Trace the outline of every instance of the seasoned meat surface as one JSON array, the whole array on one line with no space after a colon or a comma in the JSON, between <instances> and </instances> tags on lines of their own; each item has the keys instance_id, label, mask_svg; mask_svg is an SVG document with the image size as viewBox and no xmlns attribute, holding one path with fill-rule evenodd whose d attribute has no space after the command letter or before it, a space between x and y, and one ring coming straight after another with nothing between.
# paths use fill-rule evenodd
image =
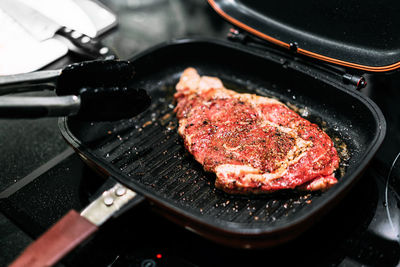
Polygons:
<instances>
[{"instance_id":1,"label":"seasoned meat surface","mask_svg":"<svg viewBox=\"0 0 400 267\"><path fill-rule=\"evenodd\" d=\"M219 78L204 76L200 77L195 68L187 68L183 73L177 86L175 97L177 104L175 111L179 120L179 127L178 131L184 140L185 146L198 162L203 165L205 170L216 174L215 186L229 193L241 194L258 193L268 193L283 189L324 190L334 185L337 181L333 173L339 165L339 159L337 153L329 136L315 125L306 120L277 100L252 94L240 94L225 88Z\"/></svg>"}]
</instances>

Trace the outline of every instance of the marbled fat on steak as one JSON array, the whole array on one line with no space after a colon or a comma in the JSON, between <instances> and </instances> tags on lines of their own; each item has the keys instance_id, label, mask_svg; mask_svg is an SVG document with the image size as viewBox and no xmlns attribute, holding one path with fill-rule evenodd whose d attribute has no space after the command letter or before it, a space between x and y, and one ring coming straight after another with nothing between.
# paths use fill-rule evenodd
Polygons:
<instances>
[{"instance_id":1,"label":"marbled fat on steak","mask_svg":"<svg viewBox=\"0 0 400 267\"><path fill-rule=\"evenodd\" d=\"M240 94L225 88L219 78L204 76L200 77L196 70L188 67L183 73L176 87L177 92L175 96L177 103L175 111L179 120L179 127L178 131L184 140L185 147L203 167L207 171L216 173L215 186L229 193L241 194L258 193L268 193L283 189L324 190L338 182L332 173L339 167L339 159L337 153L329 136L315 125L306 120L277 100L252 94Z\"/></svg>"}]
</instances>

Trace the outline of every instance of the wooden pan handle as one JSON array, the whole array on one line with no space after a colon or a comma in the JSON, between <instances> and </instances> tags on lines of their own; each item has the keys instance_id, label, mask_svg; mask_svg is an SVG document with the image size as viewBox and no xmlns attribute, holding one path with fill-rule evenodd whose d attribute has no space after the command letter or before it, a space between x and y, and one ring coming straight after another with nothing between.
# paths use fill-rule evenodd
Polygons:
<instances>
[{"instance_id":1,"label":"wooden pan handle","mask_svg":"<svg viewBox=\"0 0 400 267\"><path fill-rule=\"evenodd\" d=\"M15 261L11 263L10 267L19 267L23 266L36 267L51 266L55 264L69 252L98 229L98 227L83 217L77 212L74 210L70 210L67 214L41 236L36 241L29 245Z\"/></svg>"}]
</instances>

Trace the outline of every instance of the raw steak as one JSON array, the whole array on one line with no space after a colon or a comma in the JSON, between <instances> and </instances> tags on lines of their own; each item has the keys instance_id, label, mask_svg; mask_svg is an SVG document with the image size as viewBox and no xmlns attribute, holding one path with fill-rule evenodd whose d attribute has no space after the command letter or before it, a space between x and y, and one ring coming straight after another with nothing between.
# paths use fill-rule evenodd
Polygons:
<instances>
[{"instance_id":1,"label":"raw steak","mask_svg":"<svg viewBox=\"0 0 400 267\"><path fill-rule=\"evenodd\" d=\"M240 94L225 88L219 78L200 76L194 68L187 68L183 73L176 87L177 92L175 96L177 103L175 111L179 120L179 127L178 131L184 140L185 146L198 162L203 165L205 170L216 174L215 186L229 193L241 194L258 193L268 193L283 189L324 190L334 185L337 181L333 173L339 165L339 159L337 153L329 136L315 125L306 120L277 100L252 94Z\"/></svg>"}]
</instances>

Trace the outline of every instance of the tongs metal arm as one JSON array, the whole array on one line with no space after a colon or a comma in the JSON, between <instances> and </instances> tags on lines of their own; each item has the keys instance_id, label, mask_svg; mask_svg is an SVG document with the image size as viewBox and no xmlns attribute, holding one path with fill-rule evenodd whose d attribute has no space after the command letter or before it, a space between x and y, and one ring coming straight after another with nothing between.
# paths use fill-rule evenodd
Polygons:
<instances>
[{"instance_id":1,"label":"tongs metal arm","mask_svg":"<svg viewBox=\"0 0 400 267\"><path fill-rule=\"evenodd\" d=\"M80 96L71 95L69 96L34 97L24 96L6 96L0 97L0 118L28 118L51 117L65 116L76 115L80 108L81 104L81 100Z\"/></svg>"},{"instance_id":2,"label":"tongs metal arm","mask_svg":"<svg viewBox=\"0 0 400 267\"><path fill-rule=\"evenodd\" d=\"M49 87L54 88L56 84L57 79L61 73L61 69L57 70L50 70L27 73L11 75L4 76L0 76L0 95L3 95L13 93L18 93L32 91L39 91Z\"/></svg>"},{"instance_id":3,"label":"tongs metal arm","mask_svg":"<svg viewBox=\"0 0 400 267\"><path fill-rule=\"evenodd\" d=\"M8 94L35 91L41 91L44 89L55 89L57 78L61 75L61 70L47 70L45 71L41 71L4 76L0 76L0 99L0 118L32 118L60 116L68 116L77 114L81 105L81 100L79 96L72 95L64 96L51 96L47 97L33 96L2 96Z\"/></svg>"},{"instance_id":4,"label":"tongs metal arm","mask_svg":"<svg viewBox=\"0 0 400 267\"><path fill-rule=\"evenodd\" d=\"M0 117L7 118L35 118L47 116L67 116L76 115L83 120L118 120L124 118L130 118L144 111L152 103L149 95L142 89L134 88L130 85L134 74L134 67L130 62L117 60L103 60L101 61L89 61L69 65L61 70L40 71L36 72L0 77L0 95L48 89L53 89L58 97L5 96L0 98Z\"/></svg>"}]
</instances>

